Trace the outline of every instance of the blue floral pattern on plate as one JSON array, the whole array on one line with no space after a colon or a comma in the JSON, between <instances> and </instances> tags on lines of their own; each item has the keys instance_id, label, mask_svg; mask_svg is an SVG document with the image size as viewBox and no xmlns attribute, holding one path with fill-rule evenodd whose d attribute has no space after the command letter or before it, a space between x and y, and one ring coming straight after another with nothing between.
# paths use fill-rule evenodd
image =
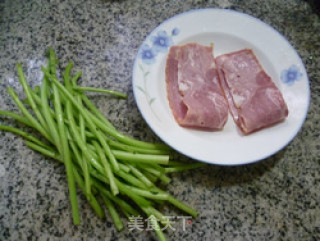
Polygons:
<instances>
[{"instance_id":1,"label":"blue floral pattern on plate","mask_svg":"<svg viewBox=\"0 0 320 241\"><path fill-rule=\"evenodd\" d=\"M300 71L298 67L296 65L292 65L287 69L282 70L281 75L281 80L285 83L289 85L292 85L297 81L301 79L303 75Z\"/></svg>"},{"instance_id":2,"label":"blue floral pattern on plate","mask_svg":"<svg viewBox=\"0 0 320 241\"><path fill-rule=\"evenodd\" d=\"M170 35L164 30L159 30L156 34L151 36L149 40L150 43L143 43L139 51L138 55L142 62L139 66L140 69L143 74L143 86L136 86L136 88L140 90L145 96L148 104L151 107L152 103L157 99L149 95L147 88L147 83L149 72L148 67L156 62L156 58L159 53L165 54L168 50L174 43L172 38L178 35L180 31L178 28L173 28ZM152 108L151 109L158 120L160 120L155 113Z\"/></svg>"},{"instance_id":3,"label":"blue floral pattern on plate","mask_svg":"<svg viewBox=\"0 0 320 241\"><path fill-rule=\"evenodd\" d=\"M141 47L139 54L140 57L144 63L149 65L150 64L156 63L155 62L155 58L157 53L153 50L155 49L149 47L149 45L145 44L144 43Z\"/></svg>"},{"instance_id":4,"label":"blue floral pattern on plate","mask_svg":"<svg viewBox=\"0 0 320 241\"><path fill-rule=\"evenodd\" d=\"M175 36L179 34L180 30L178 28L174 28L171 33L173 37L174 36Z\"/></svg>"},{"instance_id":5,"label":"blue floral pattern on plate","mask_svg":"<svg viewBox=\"0 0 320 241\"><path fill-rule=\"evenodd\" d=\"M163 53L167 52L168 49L173 43L171 36L168 36L166 32L167 31L159 31L156 36L152 36L151 38L152 44L154 50L159 53L159 52Z\"/></svg>"},{"instance_id":6,"label":"blue floral pattern on plate","mask_svg":"<svg viewBox=\"0 0 320 241\"><path fill-rule=\"evenodd\" d=\"M144 64L150 65L154 63L155 63L157 55L160 53L166 53L173 44L172 36L176 36L180 33L178 28L174 28L171 32L170 36L166 31L162 30L159 31L154 35L150 37L151 42L150 44L144 43L141 47L138 54Z\"/></svg>"}]
</instances>

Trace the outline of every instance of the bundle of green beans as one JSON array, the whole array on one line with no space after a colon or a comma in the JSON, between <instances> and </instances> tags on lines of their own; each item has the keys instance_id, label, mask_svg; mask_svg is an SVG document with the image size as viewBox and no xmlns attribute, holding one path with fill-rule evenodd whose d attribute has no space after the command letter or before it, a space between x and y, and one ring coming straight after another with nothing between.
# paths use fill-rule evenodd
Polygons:
<instances>
[{"instance_id":1,"label":"bundle of green beans","mask_svg":"<svg viewBox=\"0 0 320 241\"><path fill-rule=\"evenodd\" d=\"M124 226L117 210L121 211L127 218L140 215L157 217L153 221L154 229L160 240L166 240L160 227L168 222L162 213L156 209L158 203L168 202L196 218L197 213L194 209L179 201L157 186L157 182L170 183L170 178L167 173L185 170L202 166L204 164L187 164L169 161L170 148L164 144L160 143L155 144L134 139L119 132L95 106L84 93L84 91L95 91L114 95L120 98L128 98L125 94L116 91L78 86L77 81L81 76L81 71L71 77L72 62L67 65L60 82L56 71L57 61L54 51L50 47L48 54L47 68L41 67L44 75L41 87L37 86L33 89L27 84L21 64L17 64L18 77L26 96L26 100L21 100L12 88L6 89L22 113L18 114L8 111L0 111L0 115L10 117L27 126L34 128L40 134L38 138L19 129L11 126L0 125L0 130L12 132L25 138L27 146L49 157L61 162L65 165L72 211L73 223L78 226L80 222L79 210L76 193L76 185L83 192L92 208L101 219L105 216L97 197L100 196L108 210L117 230L122 230Z\"/></svg>"}]
</instances>

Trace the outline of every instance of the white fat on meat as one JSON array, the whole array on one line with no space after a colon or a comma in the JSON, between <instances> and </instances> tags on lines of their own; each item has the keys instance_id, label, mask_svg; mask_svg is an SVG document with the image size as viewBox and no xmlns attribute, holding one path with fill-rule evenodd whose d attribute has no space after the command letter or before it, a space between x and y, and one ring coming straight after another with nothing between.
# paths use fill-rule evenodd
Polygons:
<instances>
[{"instance_id":1,"label":"white fat on meat","mask_svg":"<svg viewBox=\"0 0 320 241\"><path fill-rule=\"evenodd\" d=\"M233 95L234 104L235 104L237 108L240 108L242 104L245 99L245 97L240 95L235 95L237 94Z\"/></svg>"},{"instance_id":2,"label":"white fat on meat","mask_svg":"<svg viewBox=\"0 0 320 241\"><path fill-rule=\"evenodd\" d=\"M271 88L267 88L265 94L266 92L266 95L269 99L276 107L280 109L282 105L282 100L283 99L279 98L279 91L277 89Z\"/></svg>"}]
</instances>

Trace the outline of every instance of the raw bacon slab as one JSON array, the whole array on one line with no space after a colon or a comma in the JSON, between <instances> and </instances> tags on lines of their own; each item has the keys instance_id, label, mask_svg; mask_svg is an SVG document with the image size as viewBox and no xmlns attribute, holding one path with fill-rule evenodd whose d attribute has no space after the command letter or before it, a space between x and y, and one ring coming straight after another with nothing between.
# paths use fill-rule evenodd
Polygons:
<instances>
[{"instance_id":1,"label":"raw bacon slab","mask_svg":"<svg viewBox=\"0 0 320 241\"><path fill-rule=\"evenodd\" d=\"M281 93L272 80L263 69L252 50L248 49L242 50L222 55L217 57L216 60L219 74L219 78L229 105L230 111L238 127L246 134L271 125L284 120L288 115L288 109Z\"/></svg>"},{"instance_id":2,"label":"raw bacon slab","mask_svg":"<svg viewBox=\"0 0 320 241\"><path fill-rule=\"evenodd\" d=\"M227 120L228 112L228 105L226 101L218 79L218 75L215 62L213 55L213 46L209 47L194 43L190 43L182 46L171 46L166 65L166 79L168 100L175 119L180 126L187 127L214 130L222 129Z\"/></svg>"}]
</instances>

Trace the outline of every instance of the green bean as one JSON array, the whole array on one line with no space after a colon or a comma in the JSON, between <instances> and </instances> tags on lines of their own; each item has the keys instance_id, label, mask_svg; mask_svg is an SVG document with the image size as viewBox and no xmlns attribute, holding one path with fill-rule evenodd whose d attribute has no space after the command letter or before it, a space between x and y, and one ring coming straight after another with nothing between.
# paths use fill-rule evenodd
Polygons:
<instances>
[{"instance_id":1,"label":"green bean","mask_svg":"<svg viewBox=\"0 0 320 241\"><path fill-rule=\"evenodd\" d=\"M19 98L13 89L9 87L7 90L9 94L10 94L14 101L16 103L20 110L29 121L35 129L36 129L47 139L51 142L53 142L52 138L51 137L47 132L41 125L30 113L24 106Z\"/></svg>"},{"instance_id":2,"label":"green bean","mask_svg":"<svg viewBox=\"0 0 320 241\"><path fill-rule=\"evenodd\" d=\"M80 188L85 194L87 198L87 199L92 207L95 211L100 219L103 219L104 215L103 209L102 209L97 200L92 193L88 194L87 190L86 192L85 184L84 184L82 179L80 175L76 169L74 168L73 168L75 179L77 183Z\"/></svg>"},{"instance_id":3,"label":"green bean","mask_svg":"<svg viewBox=\"0 0 320 241\"><path fill-rule=\"evenodd\" d=\"M26 119L22 116L18 114L14 113L10 111L0 110L0 115L2 115L10 117L21 123L34 128L34 127L29 120Z\"/></svg>"},{"instance_id":4,"label":"green bean","mask_svg":"<svg viewBox=\"0 0 320 241\"><path fill-rule=\"evenodd\" d=\"M36 85L34 88L34 90L35 94L40 95L40 92L41 90L39 85ZM33 98L33 97L32 96L32 98Z\"/></svg>"},{"instance_id":5,"label":"green bean","mask_svg":"<svg viewBox=\"0 0 320 241\"><path fill-rule=\"evenodd\" d=\"M207 164L202 163L198 163L186 164L181 165L181 162L180 165L177 165L170 167L163 168L165 169L165 173L167 173L183 171L196 168L202 167L206 165Z\"/></svg>"},{"instance_id":6,"label":"green bean","mask_svg":"<svg viewBox=\"0 0 320 241\"><path fill-rule=\"evenodd\" d=\"M25 141L26 145L32 149L37 151L44 155L54 159L60 162L63 162L63 160L61 156L56 152L40 145L33 143L35 142Z\"/></svg>"},{"instance_id":7,"label":"green bean","mask_svg":"<svg viewBox=\"0 0 320 241\"><path fill-rule=\"evenodd\" d=\"M163 200L168 200L169 196L169 195L163 192L152 192L147 190L134 187L131 187L131 190L135 192L137 194L150 199Z\"/></svg>"},{"instance_id":8,"label":"green bean","mask_svg":"<svg viewBox=\"0 0 320 241\"><path fill-rule=\"evenodd\" d=\"M88 144L87 145L90 150L91 155L96 159L100 159L96 152L97 152L96 147L94 145ZM127 173L130 172L130 168L126 166L128 165L124 164L118 162L119 168L121 170ZM93 142L95 142L94 140Z\"/></svg>"},{"instance_id":9,"label":"green bean","mask_svg":"<svg viewBox=\"0 0 320 241\"><path fill-rule=\"evenodd\" d=\"M114 202L116 203L127 212L132 215L134 216L138 216L139 214L139 212L133 207L125 201L117 196L113 196L104 186L100 184L97 180L93 179L93 185L104 195L105 195ZM96 172L91 173L94 175L95 173ZM96 175L95 176L96 178Z\"/></svg>"},{"instance_id":10,"label":"green bean","mask_svg":"<svg viewBox=\"0 0 320 241\"><path fill-rule=\"evenodd\" d=\"M95 125L90 118L87 111L84 109L82 107L74 98L68 91L55 77L51 75L43 68L42 67L43 72L49 77L50 77L55 86L62 92L65 96L78 110L83 116L90 129L97 137L102 146L106 152L107 155L112 165L113 165L114 171L118 171L119 167L116 160L114 156L111 152L110 148L103 137L101 133L97 130Z\"/></svg>"},{"instance_id":11,"label":"green bean","mask_svg":"<svg viewBox=\"0 0 320 241\"><path fill-rule=\"evenodd\" d=\"M41 87L39 87L40 89L40 93L37 93L31 89L30 88L30 93L35 102L40 108L41 109L43 108L42 104L41 95ZM51 116L54 116L55 114L54 112L50 107L48 111L50 112ZM47 91L46 95L49 96L50 92L49 83L48 85ZM31 105L29 104L31 103L27 102L28 105ZM47 101L49 101L50 98L49 97Z\"/></svg>"},{"instance_id":12,"label":"green bean","mask_svg":"<svg viewBox=\"0 0 320 241\"><path fill-rule=\"evenodd\" d=\"M87 152L84 153L84 155L89 157L91 158L86 158L86 160L90 162L89 166L91 166L91 165L101 174L105 174L105 172L103 166L99 163L101 162L97 161L98 157L97 154L91 155L94 153L90 152L88 154L88 150L86 147ZM71 142L70 140L70 146L75 145L72 140ZM82 150L80 145L79 148L80 149L81 149L82 152L84 148L82 145Z\"/></svg>"},{"instance_id":13,"label":"green bean","mask_svg":"<svg viewBox=\"0 0 320 241\"><path fill-rule=\"evenodd\" d=\"M80 223L79 210L76 193L75 180L74 182L73 166L71 160L70 150L66 133L65 125L63 120L63 116L60 98L60 94L57 87L54 85L51 87L53 88L54 98L54 105L56 114L56 118L58 126L58 130L60 137L60 143L61 143L63 159L65 164L67 175L69 191L69 196L71 204L72 211L73 221L75 225L79 225ZM67 107L72 105L68 101L67 103ZM53 59L52 54L50 51L50 59Z\"/></svg>"},{"instance_id":14,"label":"green bean","mask_svg":"<svg viewBox=\"0 0 320 241\"><path fill-rule=\"evenodd\" d=\"M151 173L157 177L163 182L166 184L169 184L171 181L172 180L163 173L165 172L160 172L160 171L153 168L147 167L143 167L143 169Z\"/></svg>"},{"instance_id":15,"label":"green bean","mask_svg":"<svg viewBox=\"0 0 320 241\"><path fill-rule=\"evenodd\" d=\"M103 116L103 115L95 106L89 99L87 96L81 93L79 95L85 104L94 115L98 118L109 128L116 130L114 126L110 123L108 119Z\"/></svg>"},{"instance_id":16,"label":"green bean","mask_svg":"<svg viewBox=\"0 0 320 241\"><path fill-rule=\"evenodd\" d=\"M77 86L77 82L80 77L81 77L82 73L80 70L79 72L77 72L74 76L73 78L72 76L71 83L73 87L76 86Z\"/></svg>"},{"instance_id":17,"label":"green bean","mask_svg":"<svg viewBox=\"0 0 320 241\"><path fill-rule=\"evenodd\" d=\"M154 228L155 227L154 229L159 239L159 241L165 241L166 239L160 227L159 226L158 222L156 220L152 220L153 224Z\"/></svg>"},{"instance_id":18,"label":"green bean","mask_svg":"<svg viewBox=\"0 0 320 241\"><path fill-rule=\"evenodd\" d=\"M64 82L66 89L68 89L70 92L72 89L72 84L70 80L70 73L72 66L73 68L73 63L71 62L69 62L65 70L64 77L63 75L64 80Z\"/></svg>"},{"instance_id":19,"label":"green bean","mask_svg":"<svg viewBox=\"0 0 320 241\"><path fill-rule=\"evenodd\" d=\"M113 195L117 195L119 192L118 188L115 182L115 178L112 172L108 162L101 148L97 142L93 142L94 145L100 159L105 170L105 172L109 180L111 190L113 194Z\"/></svg>"},{"instance_id":20,"label":"green bean","mask_svg":"<svg viewBox=\"0 0 320 241\"><path fill-rule=\"evenodd\" d=\"M105 195L102 195L102 197L112 218L115 225L118 231L122 230L124 226L113 204L109 198Z\"/></svg>"},{"instance_id":21,"label":"green bean","mask_svg":"<svg viewBox=\"0 0 320 241\"><path fill-rule=\"evenodd\" d=\"M108 144L112 147L117 149L133 153L147 154L162 155L167 155L170 153L169 150L148 149L146 149L138 147L125 144L109 139L107 139Z\"/></svg>"},{"instance_id":22,"label":"green bean","mask_svg":"<svg viewBox=\"0 0 320 241\"><path fill-rule=\"evenodd\" d=\"M129 173L126 173L120 170L120 171L116 174L128 183L132 185L137 187L146 188L146 185L138 179Z\"/></svg>"},{"instance_id":23,"label":"green bean","mask_svg":"<svg viewBox=\"0 0 320 241\"><path fill-rule=\"evenodd\" d=\"M152 215L156 218L163 224L165 225L169 220L169 219L165 217L162 213L153 207L151 206L147 206L149 207L142 207L142 210L147 214L150 216Z\"/></svg>"},{"instance_id":24,"label":"green bean","mask_svg":"<svg viewBox=\"0 0 320 241\"><path fill-rule=\"evenodd\" d=\"M178 208L182 210L196 218L197 216L197 211L193 209L187 205L178 200L173 197L174 196L169 195L168 200L169 202Z\"/></svg>"},{"instance_id":25,"label":"green bean","mask_svg":"<svg viewBox=\"0 0 320 241\"><path fill-rule=\"evenodd\" d=\"M153 183L155 183L158 179L158 177L150 173L145 170L142 169L141 172Z\"/></svg>"},{"instance_id":26,"label":"green bean","mask_svg":"<svg viewBox=\"0 0 320 241\"><path fill-rule=\"evenodd\" d=\"M119 189L120 193L129 197L138 205L141 207L142 206L149 206L151 205L150 201L149 201L142 197L136 194L132 191L130 186L127 185L120 182L121 181L116 180L116 183Z\"/></svg>"},{"instance_id":27,"label":"green bean","mask_svg":"<svg viewBox=\"0 0 320 241\"><path fill-rule=\"evenodd\" d=\"M79 122L80 134L83 141L86 142L85 124L85 121L82 115L80 113L78 118L79 120ZM81 98L78 98L79 103L82 104Z\"/></svg>"},{"instance_id":28,"label":"green bean","mask_svg":"<svg viewBox=\"0 0 320 241\"><path fill-rule=\"evenodd\" d=\"M89 170L91 167L90 162L86 161L86 155L87 154L83 153L77 157L82 160L82 164L81 165L83 170L85 182L85 186L88 193L89 192L91 191L91 182L90 177ZM78 114L79 126L80 132L80 136L76 137L82 139L83 143L86 143L85 126L85 122L83 117L79 112ZM65 83L67 89L72 90L72 84L70 81L69 75L72 65L72 63L70 62L67 67L64 75ZM78 101L80 105L82 105L82 101L80 97L77 97L77 101ZM77 131L75 130L74 130L75 132Z\"/></svg>"},{"instance_id":29,"label":"green bean","mask_svg":"<svg viewBox=\"0 0 320 241\"><path fill-rule=\"evenodd\" d=\"M29 134L17 128L12 127L8 126L0 125L0 130L3 130L11 132L19 135L41 146L43 146L43 142L42 142L36 138Z\"/></svg>"},{"instance_id":30,"label":"green bean","mask_svg":"<svg viewBox=\"0 0 320 241\"><path fill-rule=\"evenodd\" d=\"M37 90L31 90L33 89L29 88L29 91L31 95L34 100L35 104L41 106L41 98L40 100L41 89L36 91ZM23 101L30 106L31 106L30 101L28 99L24 99ZM38 86L37 86L37 87L41 88Z\"/></svg>"},{"instance_id":31,"label":"green bean","mask_svg":"<svg viewBox=\"0 0 320 241\"><path fill-rule=\"evenodd\" d=\"M44 78L41 87L41 98L42 112L44 117L47 122L49 127L49 131L54 143L57 147L58 151L62 154L62 149L60 139L58 132L57 124L53 118L52 114L50 112L50 108L48 102L48 98L47 93L48 93L47 89L49 88L48 86L48 82L47 78Z\"/></svg>"},{"instance_id":32,"label":"green bean","mask_svg":"<svg viewBox=\"0 0 320 241\"><path fill-rule=\"evenodd\" d=\"M97 92L109 94L114 95L121 98L127 99L128 96L126 94L116 91L105 89L90 87L86 87L76 86L72 88L77 91L83 91L81 92L86 91Z\"/></svg>"},{"instance_id":33,"label":"green bean","mask_svg":"<svg viewBox=\"0 0 320 241\"><path fill-rule=\"evenodd\" d=\"M135 165L142 169L147 168L147 169L149 168L154 169L161 173L165 173L165 169L164 167L157 164L149 163L138 163ZM167 165L166 163L166 166L170 163L169 161Z\"/></svg>"},{"instance_id":34,"label":"green bean","mask_svg":"<svg viewBox=\"0 0 320 241\"><path fill-rule=\"evenodd\" d=\"M85 194L86 195L88 200L92 207L96 212L98 216L98 217L102 219L104 216L103 210L102 209L97 201L93 195L91 194L88 195L85 191L83 183L80 178L81 178L75 168L73 168L75 179L80 188ZM59 161L62 162L63 162L63 160L60 155L53 151L48 150L48 149L33 143L34 142L26 141L26 145L32 149L37 151L43 154L44 155Z\"/></svg>"},{"instance_id":35,"label":"green bean","mask_svg":"<svg viewBox=\"0 0 320 241\"><path fill-rule=\"evenodd\" d=\"M73 115L73 113L71 108L71 104L69 101L66 107L67 117L69 122L69 126L71 134L73 137L75 142L81 150L84 156L84 158L78 157L84 160L86 159L91 161L92 162L96 163L97 162L96 158L92 156L90 151L89 151L88 147L81 137L77 129ZM86 173L87 187L87 191L91 192L90 191L89 187L88 189L89 183L88 176ZM83 164L82 168L83 168L85 172L87 172L88 166L85 164ZM107 173L104 168L103 174L104 173L107 174Z\"/></svg>"},{"instance_id":36,"label":"green bean","mask_svg":"<svg viewBox=\"0 0 320 241\"><path fill-rule=\"evenodd\" d=\"M142 209L149 217L149 221L151 222L153 229L156 233L160 241L165 241L166 239L158 223L154 214L154 212L152 212L152 210L147 207L143 207ZM150 216L153 215L154 217Z\"/></svg>"},{"instance_id":37,"label":"green bean","mask_svg":"<svg viewBox=\"0 0 320 241\"><path fill-rule=\"evenodd\" d=\"M136 168L132 165L128 164L129 167L134 175L140 180L148 187L150 187L154 185L140 170Z\"/></svg>"},{"instance_id":38,"label":"green bean","mask_svg":"<svg viewBox=\"0 0 320 241\"><path fill-rule=\"evenodd\" d=\"M125 216L129 219L130 218L130 214L121 206L119 206L120 209Z\"/></svg>"},{"instance_id":39,"label":"green bean","mask_svg":"<svg viewBox=\"0 0 320 241\"><path fill-rule=\"evenodd\" d=\"M169 156L167 155L154 155L144 154L130 153L123 151L117 150L113 150L112 152L116 158L129 162L138 163L146 163L163 164L167 164L169 161Z\"/></svg>"},{"instance_id":40,"label":"green bean","mask_svg":"<svg viewBox=\"0 0 320 241\"><path fill-rule=\"evenodd\" d=\"M34 101L30 92L30 89L32 89L28 86L24 76L22 68L21 63L18 63L17 65L17 69L19 78L19 82L20 82L23 88L27 98L29 102L31 107L35 113L40 123L44 129L48 130L48 126L39 110L36 105Z\"/></svg>"},{"instance_id":41,"label":"green bean","mask_svg":"<svg viewBox=\"0 0 320 241\"><path fill-rule=\"evenodd\" d=\"M76 226L80 223L80 218L76 192L76 185L84 194L89 203L100 219L104 217L104 213L97 199L97 194L101 196L117 229L122 230L124 226L116 209L115 204L126 217L142 215L155 216L151 221L159 240L166 240L157 220L165 226L169 220L155 207L159 204L170 203L183 211L196 217L197 211L176 199L171 195L157 187L155 183L160 180L167 185L172 179L165 174L201 167L205 164L199 163L186 164L179 162L169 162L171 150L167 145L160 143L150 143L130 137L119 132L89 99L83 92L90 91L111 94L124 99L128 96L117 91L105 90L99 88L78 86L77 81L81 76L81 72L77 72L73 77L69 76L74 63L69 62L62 76L63 85L57 78L57 61L53 49L50 48L47 68L41 67L44 75L41 87L37 86L33 89L28 85L22 70L21 63L17 65L19 79L26 96L25 103L31 107L31 111L29 111L12 88L8 88L9 93L20 110L22 115L8 111L0 110L0 115L11 118L38 131L48 142L39 139L18 128L0 125L0 131L7 131L21 136L26 139L26 145L32 149L46 156L61 162L65 165L66 170L73 221ZM132 206L126 200L134 201Z\"/></svg>"},{"instance_id":42,"label":"green bean","mask_svg":"<svg viewBox=\"0 0 320 241\"><path fill-rule=\"evenodd\" d=\"M82 153L83 166L83 170L85 174L85 181L87 190L89 190L89 189L91 185L90 177L89 173L89 169L91 168L90 162L87 162L85 159L85 155L86 154ZM79 114L79 120L80 136L85 143L86 143L85 126L85 122L83 117ZM79 98L78 101L81 102L81 98Z\"/></svg>"},{"instance_id":43,"label":"green bean","mask_svg":"<svg viewBox=\"0 0 320 241\"><path fill-rule=\"evenodd\" d=\"M49 67L48 65L51 74L54 76L56 76L56 65L58 60L55 58L55 54L53 49L50 46L49 51Z\"/></svg>"},{"instance_id":44,"label":"green bean","mask_svg":"<svg viewBox=\"0 0 320 241\"><path fill-rule=\"evenodd\" d=\"M130 167L128 171L127 168L129 168L124 165L119 163L120 169L116 174L117 175L121 177L121 178L129 183L138 187L142 187L143 188L148 186L141 181L133 176L129 173L130 169ZM95 153L91 151L91 155L96 159L100 159L99 158ZM91 146L90 144L89 146Z\"/></svg>"},{"instance_id":45,"label":"green bean","mask_svg":"<svg viewBox=\"0 0 320 241\"><path fill-rule=\"evenodd\" d=\"M149 201L140 196L135 194L131 189L131 187L123 183L116 179L115 180L117 186L118 186L120 193L129 197L139 206L150 206L151 204ZM94 172L93 171L94 176L98 178L102 181L106 183L109 183L107 178L105 178ZM118 174L120 173L121 176L121 170ZM96 182L94 181L93 181L94 183Z\"/></svg>"},{"instance_id":46,"label":"green bean","mask_svg":"<svg viewBox=\"0 0 320 241\"><path fill-rule=\"evenodd\" d=\"M125 171L123 172L129 173L130 172L130 168L125 164L119 163L118 162L120 170Z\"/></svg>"},{"instance_id":47,"label":"green bean","mask_svg":"<svg viewBox=\"0 0 320 241\"><path fill-rule=\"evenodd\" d=\"M170 149L167 145L163 144L158 144L148 143L131 138L126 136L114 129L111 129L107 126L99 119L93 115L89 112L88 113L92 118L93 122L103 131L115 138L119 141L123 142L123 143L138 147L149 149L153 149L168 150Z\"/></svg>"},{"instance_id":48,"label":"green bean","mask_svg":"<svg viewBox=\"0 0 320 241\"><path fill-rule=\"evenodd\" d=\"M84 178L85 183L84 186L85 193L89 198L91 195L91 180L89 171L87 163L84 155L80 155L79 151L75 144L72 142L70 142L70 145L75 157L75 158L79 164L79 166L81 166Z\"/></svg>"},{"instance_id":49,"label":"green bean","mask_svg":"<svg viewBox=\"0 0 320 241\"><path fill-rule=\"evenodd\" d=\"M90 110L95 114L93 115L89 112L92 116L94 118L92 118L96 125L97 125L104 131L118 140L123 142L124 143L139 147L150 149L154 149L169 150L168 146L167 146L163 144L153 144L140 141L134 139L126 136L118 132L114 127L101 113L92 103L88 98L88 97L82 94L81 95L82 99Z\"/></svg>"}]
</instances>

